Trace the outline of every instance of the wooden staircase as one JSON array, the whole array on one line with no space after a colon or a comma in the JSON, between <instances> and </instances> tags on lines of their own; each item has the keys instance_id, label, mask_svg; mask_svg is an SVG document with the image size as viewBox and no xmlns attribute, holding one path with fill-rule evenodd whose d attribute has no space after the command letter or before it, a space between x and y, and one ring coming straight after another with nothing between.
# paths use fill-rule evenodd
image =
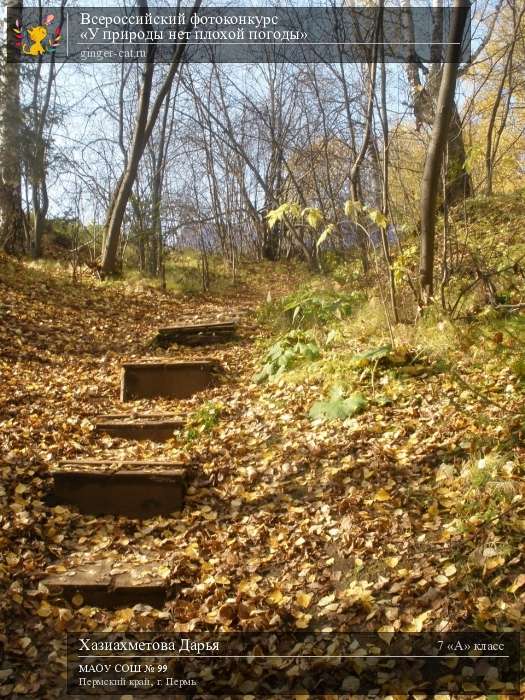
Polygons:
<instances>
[{"instance_id":1,"label":"wooden staircase","mask_svg":"<svg viewBox=\"0 0 525 700\"><path fill-rule=\"evenodd\" d=\"M66 461L51 470L53 488L50 500L52 504L61 504L77 508L80 513L95 516L111 516L141 519L160 516L171 517L183 508L190 468L184 463L161 460L121 460L116 458ZM48 568L42 581L52 595L60 596L77 606L85 604L103 607L127 606L142 603L160 607L175 592L170 583L171 573L169 562L131 554L119 558L82 556L79 552ZM121 401L157 398L172 399L185 399L218 383L221 370L220 364L215 360L176 361L171 358L148 358L123 363L121 378ZM185 424L181 415L166 413L113 413L97 416L94 435L104 434L128 440L149 440L161 442L171 439L175 431ZM234 322L204 323L159 329L161 343L181 342L190 345L223 341L232 337L237 326Z\"/></svg>"}]
</instances>

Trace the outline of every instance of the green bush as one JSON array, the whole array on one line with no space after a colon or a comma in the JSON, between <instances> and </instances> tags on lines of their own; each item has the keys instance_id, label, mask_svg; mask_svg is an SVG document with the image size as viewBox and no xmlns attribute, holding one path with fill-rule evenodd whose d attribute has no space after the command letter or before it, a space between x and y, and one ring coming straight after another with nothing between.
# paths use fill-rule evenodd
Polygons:
<instances>
[{"instance_id":1,"label":"green bush","mask_svg":"<svg viewBox=\"0 0 525 700\"><path fill-rule=\"evenodd\" d=\"M357 304L363 299L359 293L344 294L329 290L306 288L293 293L276 302L265 305L260 315L261 320L276 320L287 328L307 329L328 324L342 320L350 315Z\"/></svg>"},{"instance_id":2,"label":"green bush","mask_svg":"<svg viewBox=\"0 0 525 700\"><path fill-rule=\"evenodd\" d=\"M256 375L255 379L258 383L281 376L285 372L296 367L303 362L314 361L318 359L320 355L319 348L315 341L310 334L300 331L290 331L271 346L266 354L262 370Z\"/></svg>"}]
</instances>

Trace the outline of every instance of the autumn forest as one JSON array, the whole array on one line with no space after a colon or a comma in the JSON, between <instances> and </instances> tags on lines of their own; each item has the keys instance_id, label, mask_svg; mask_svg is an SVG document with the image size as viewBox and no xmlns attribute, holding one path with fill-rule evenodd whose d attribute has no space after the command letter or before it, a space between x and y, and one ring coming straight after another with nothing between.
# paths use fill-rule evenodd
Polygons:
<instances>
[{"instance_id":1,"label":"autumn forest","mask_svg":"<svg viewBox=\"0 0 525 700\"><path fill-rule=\"evenodd\" d=\"M217 4L121 3L110 19L130 27L152 24L157 12L176 13L182 28L166 60L159 34L140 49L143 59L85 60L71 51L75 6L6 0L0 61L0 698L120 697L503 698L520 697L519 633L525 600L524 497L525 429L525 0L370 3L317 3L316 10L355 24L357 58L336 35L327 55L314 40L307 59L281 58L266 41L264 60L203 60L196 55L195 26L226 38L226 26L260 28L273 11L272 35L285 11L278 2L224 10Z\"/></svg>"}]
</instances>

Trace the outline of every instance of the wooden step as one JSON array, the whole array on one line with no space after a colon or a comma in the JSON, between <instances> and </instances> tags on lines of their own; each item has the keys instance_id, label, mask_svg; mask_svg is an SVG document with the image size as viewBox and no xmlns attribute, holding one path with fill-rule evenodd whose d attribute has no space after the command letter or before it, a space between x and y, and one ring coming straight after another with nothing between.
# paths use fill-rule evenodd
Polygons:
<instances>
[{"instance_id":1,"label":"wooden step","mask_svg":"<svg viewBox=\"0 0 525 700\"><path fill-rule=\"evenodd\" d=\"M144 519L150 517L169 514L182 509L186 490L187 473L180 463L161 461L147 461L85 460L60 463L60 467L50 470L55 484L51 502L76 506L81 513L97 515L119 515Z\"/></svg>"},{"instance_id":2,"label":"wooden step","mask_svg":"<svg viewBox=\"0 0 525 700\"><path fill-rule=\"evenodd\" d=\"M122 364L121 387L121 398L123 402L136 399L155 398L174 398L185 399L218 383L218 377L221 368L218 362L214 360L186 361L175 361L169 358L157 360L139 360Z\"/></svg>"},{"instance_id":3,"label":"wooden step","mask_svg":"<svg viewBox=\"0 0 525 700\"><path fill-rule=\"evenodd\" d=\"M235 337L238 324L236 320L221 321L201 322L187 324L181 324L158 329L156 340L157 345L163 347L167 347L173 343L190 346L204 345L225 342Z\"/></svg>"},{"instance_id":4,"label":"wooden step","mask_svg":"<svg viewBox=\"0 0 525 700\"><path fill-rule=\"evenodd\" d=\"M71 602L78 607L85 605L112 608L122 606L132 606L139 603L161 608L171 593L170 584L170 566L163 560L141 561L142 557L133 559L116 561L111 558L77 562L72 558L48 568L42 582L48 589L51 596L59 596Z\"/></svg>"},{"instance_id":5,"label":"wooden step","mask_svg":"<svg viewBox=\"0 0 525 700\"><path fill-rule=\"evenodd\" d=\"M170 414L109 414L99 416L94 420L95 432L108 434L113 437L136 440L149 440L157 442L163 442L172 438L175 430L181 428L184 424L184 418Z\"/></svg>"}]
</instances>

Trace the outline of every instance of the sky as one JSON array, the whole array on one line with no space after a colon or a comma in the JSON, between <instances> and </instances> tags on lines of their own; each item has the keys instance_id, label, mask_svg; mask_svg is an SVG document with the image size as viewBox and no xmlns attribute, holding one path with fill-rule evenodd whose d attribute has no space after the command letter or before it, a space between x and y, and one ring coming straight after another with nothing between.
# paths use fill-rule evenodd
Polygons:
<instances>
[{"instance_id":1,"label":"sky","mask_svg":"<svg viewBox=\"0 0 525 700\"><path fill-rule=\"evenodd\" d=\"M117 87L116 77L119 65L61 64L58 68L56 83L57 87L56 102L63 114L63 121L53 129L53 138L56 146L67 149L72 157L88 163L93 177L100 173L100 186L105 189L111 185L107 177L107 169L113 167L114 175L118 174L120 165L113 159L120 158L120 153L116 147L113 153L101 142L101 138L114 139L114 122L108 117L107 106L115 99ZM82 188L80 184L72 181L70 173L68 178L61 177L60 169L51 169L50 182L51 216L58 216L80 207L82 220L101 219L103 212L94 208L92 198L84 193L72 197L72 192ZM390 76L388 101L391 119L396 120L407 111L407 99L406 82L402 66L389 65ZM263 87L260 70L249 64L231 64L228 69L229 77L239 81L245 91L260 91ZM270 3L236 0L232 3L212 2L203 3L205 7L233 6L246 7L298 6L298 3ZM120 7L122 3L104 3L92 0L89 7ZM149 3L151 7L173 7L173 3L155 1ZM110 156L110 163L102 163L100 153ZM413 6L429 6L429 2L413 2ZM44 8L54 7L49 3L43 3ZM311 3L312 6L324 6L324 3ZM78 3L69 2L68 6L78 6ZM25 5L39 5L28 1ZM390 2L393 7L398 3Z\"/></svg>"}]
</instances>

